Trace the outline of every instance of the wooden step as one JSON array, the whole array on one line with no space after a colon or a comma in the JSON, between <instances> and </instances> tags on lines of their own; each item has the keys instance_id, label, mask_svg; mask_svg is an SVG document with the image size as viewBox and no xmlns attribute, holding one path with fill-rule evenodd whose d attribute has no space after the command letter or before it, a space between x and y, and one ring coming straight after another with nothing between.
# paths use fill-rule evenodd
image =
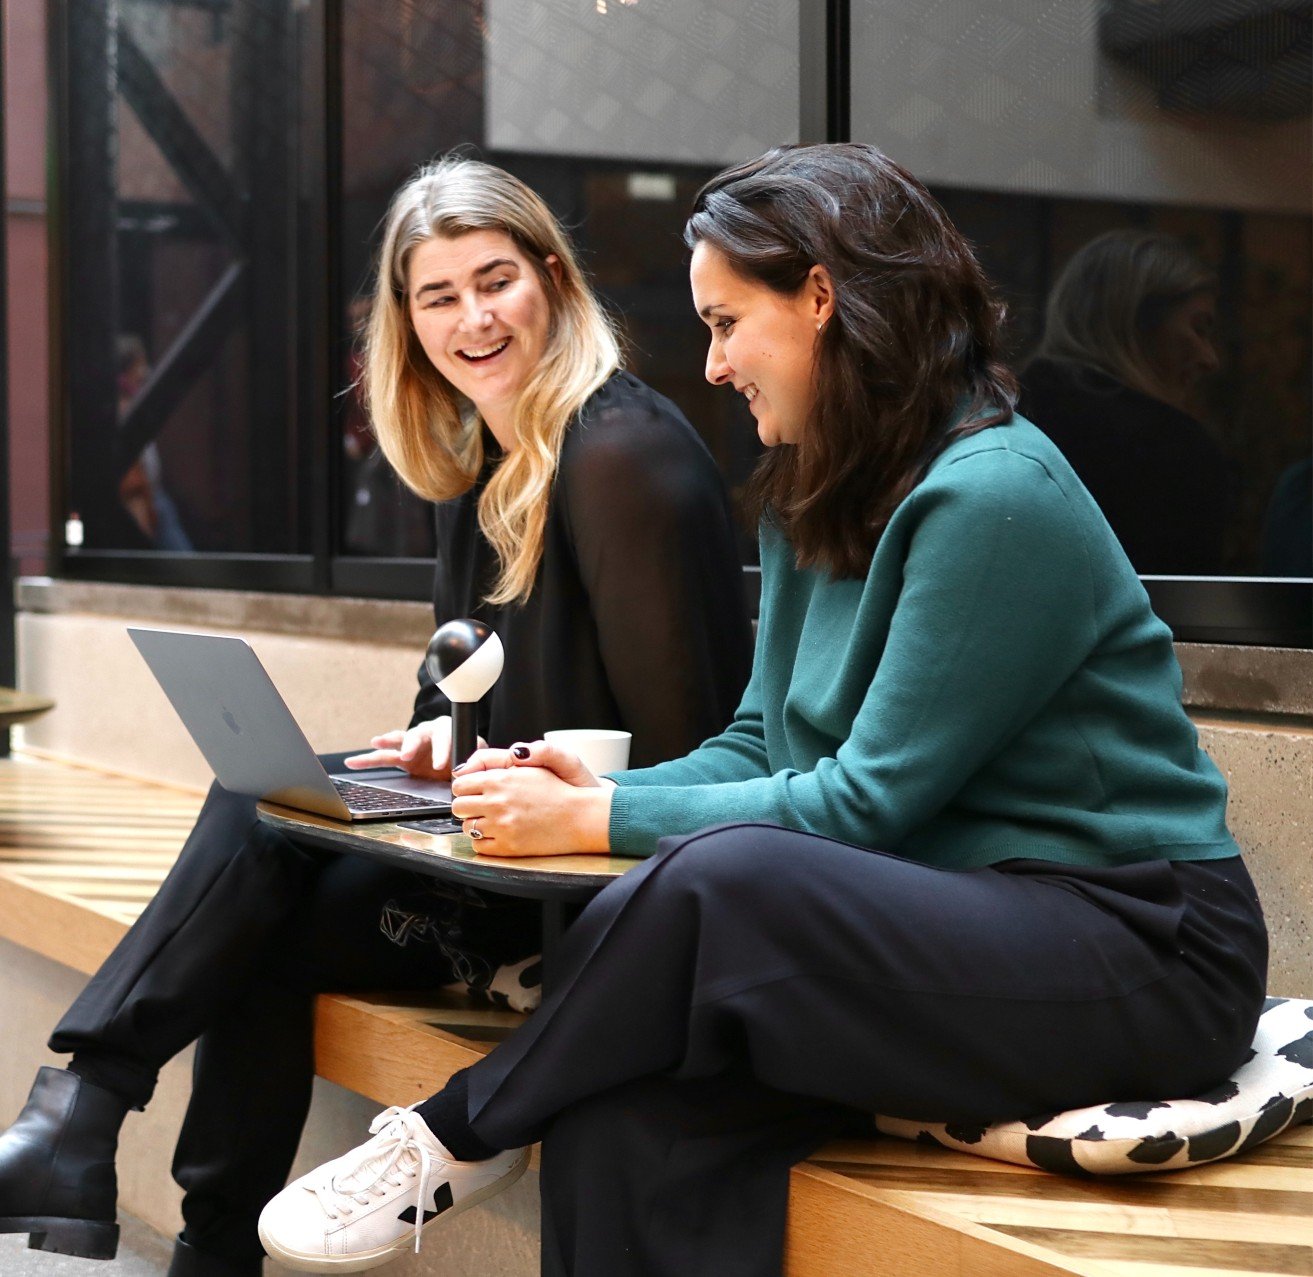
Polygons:
<instances>
[{"instance_id":1,"label":"wooden step","mask_svg":"<svg viewBox=\"0 0 1313 1277\"><path fill-rule=\"evenodd\" d=\"M787 1244L787 1277L1240 1277L1313 1276L1313 1128L1303 1125L1237 1159L1182 1172L1081 1181L890 1138L831 1145L792 1173ZM181 850L204 796L57 762L18 756L0 761L0 936L88 974L95 971L147 903ZM323 994L316 1009L316 1057L318 1074L383 1106L414 1103L434 1092L455 1070L473 1064L522 1020L514 1013L473 1006L466 996L439 991L424 997Z\"/></svg>"}]
</instances>

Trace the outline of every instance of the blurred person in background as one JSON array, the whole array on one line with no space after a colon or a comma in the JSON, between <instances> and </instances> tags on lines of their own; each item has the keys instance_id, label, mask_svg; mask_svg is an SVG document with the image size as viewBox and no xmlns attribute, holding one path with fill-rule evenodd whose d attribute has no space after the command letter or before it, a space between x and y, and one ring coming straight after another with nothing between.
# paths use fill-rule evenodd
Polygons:
<instances>
[{"instance_id":1,"label":"blurred person in background","mask_svg":"<svg viewBox=\"0 0 1313 1277\"><path fill-rule=\"evenodd\" d=\"M1213 335L1216 316L1217 279L1182 243L1167 234L1118 228L1083 245L1062 271L1048 299L1043 337L1022 374L1019 410L1053 439L1097 501L1139 574L1214 575L1222 570L1223 544L1232 498L1226 458L1201 418L1201 387L1221 366Z\"/></svg>"},{"instance_id":2,"label":"blurred person in background","mask_svg":"<svg viewBox=\"0 0 1313 1277\"><path fill-rule=\"evenodd\" d=\"M124 508L153 549L171 551L191 551L194 547L184 527L176 505L163 482L163 469L157 445L151 441L119 480L119 498ZM150 367L144 344L138 335L120 334L117 343L117 395L118 421L122 421L149 377Z\"/></svg>"}]
</instances>

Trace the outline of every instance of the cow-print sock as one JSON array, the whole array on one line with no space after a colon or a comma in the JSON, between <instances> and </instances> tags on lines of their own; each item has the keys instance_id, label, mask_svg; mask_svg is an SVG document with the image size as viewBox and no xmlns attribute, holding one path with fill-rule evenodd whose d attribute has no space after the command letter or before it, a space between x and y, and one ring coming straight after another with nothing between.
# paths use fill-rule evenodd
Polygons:
<instances>
[{"instance_id":1,"label":"cow-print sock","mask_svg":"<svg viewBox=\"0 0 1313 1277\"><path fill-rule=\"evenodd\" d=\"M487 1160L501 1150L487 1144L473 1132L468 1120L468 1091L466 1071L462 1070L453 1075L444 1089L417 1106L415 1110L435 1136L457 1160L472 1162Z\"/></svg>"}]
</instances>

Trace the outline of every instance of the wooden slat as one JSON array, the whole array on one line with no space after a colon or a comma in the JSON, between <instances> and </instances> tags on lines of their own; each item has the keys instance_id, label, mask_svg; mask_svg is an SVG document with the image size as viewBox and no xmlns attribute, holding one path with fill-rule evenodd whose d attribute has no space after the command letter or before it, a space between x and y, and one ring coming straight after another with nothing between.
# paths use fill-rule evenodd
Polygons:
<instances>
[{"instance_id":1,"label":"wooden slat","mask_svg":"<svg viewBox=\"0 0 1313 1277\"><path fill-rule=\"evenodd\" d=\"M434 1093L453 1072L477 1062L492 1046L468 1041L431 1024L432 1008L398 1006L389 999L330 995L319 997L316 1010L316 1071L323 1077L385 1105L416 1103Z\"/></svg>"},{"instance_id":2,"label":"wooden slat","mask_svg":"<svg viewBox=\"0 0 1313 1277\"><path fill-rule=\"evenodd\" d=\"M176 859L204 799L200 794L107 774L97 770L15 756L0 762L0 935L85 973L94 972L149 901Z\"/></svg>"},{"instance_id":3,"label":"wooden slat","mask_svg":"<svg viewBox=\"0 0 1313 1277\"><path fill-rule=\"evenodd\" d=\"M830 1145L806 1168L834 1175L869 1204L860 1209L879 1219L896 1202L922 1219L927 1230L957 1232L966 1227L1033 1247L1058 1271L1114 1277L1201 1277L1206 1272L1313 1275L1313 1127L1291 1129L1249 1155L1179 1172L1086 1179L1068 1178L947 1150L888 1138ZM829 1277L830 1267L799 1261L789 1277ZM816 1192L795 1173L794 1200Z\"/></svg>"},{"instance_id":4,"label":"wooden slat","mask_svg":"<svg viewBox=\"0 0 1313 1277\"><path fill-rule=\"evenodd\" d=\"M905 1199L901 1194L867 1189L814 1163L795 1168L791 1176L785 1269L786 1277L940 1277L1063 1277L1072 1273L1088 1277L1108 1277L1104 1270L1092 1265L1078 1265L1053 1252L985 1228L940 1209Z\"/></svg>"}]
</instances>

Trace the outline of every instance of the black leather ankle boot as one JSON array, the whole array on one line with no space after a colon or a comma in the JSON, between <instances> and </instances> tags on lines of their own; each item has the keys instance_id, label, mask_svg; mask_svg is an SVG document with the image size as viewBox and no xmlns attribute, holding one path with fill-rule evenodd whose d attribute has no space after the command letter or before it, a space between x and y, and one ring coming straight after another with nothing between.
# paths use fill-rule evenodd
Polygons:
<instances>
[{"instance_id":1,"label":"black leather ankle boot","mask_svg":"<svg viewBox=\"0 0 1313 1277\"><path fill-rule=\"evenodd\" d=\"M117 1247L115 1154L119 1129L128 1108L127 1101L64 1070L42 1067L19 1119L0 1136L0 1233L28 1232L31 1249L93 1259L114 1259Z\"/></svg>"},{"instance_id":2,"label":"black leather ankle boot","mask_svg":"<svg viewBox=\"0 0 1313 1277\"><path fill-rule=\"evenodd\" d=\"M208 1254L189 1245L180 1235L176 1241L172 1260L167 1277L261 1277L263 1262L260 1258L247 1261L233 1261Z\"/></svg>"}]
</instances>

